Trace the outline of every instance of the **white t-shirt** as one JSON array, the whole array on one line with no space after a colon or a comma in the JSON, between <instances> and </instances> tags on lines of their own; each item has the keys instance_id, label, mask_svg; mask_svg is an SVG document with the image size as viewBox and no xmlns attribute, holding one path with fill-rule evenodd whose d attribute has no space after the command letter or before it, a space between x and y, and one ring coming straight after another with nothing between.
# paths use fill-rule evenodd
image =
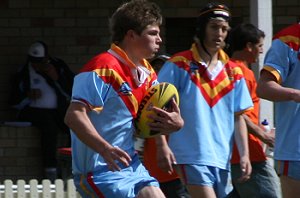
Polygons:
<instances>
[{"instance_id":1,"label":"white t-shirt","mask_svg":"<svg viewBox=\"0 0 300 198\"><path fill-rule=\"evenodd\" d=\"M30 104L28 105L31 107L40 108L55 109L57 106L57 96L55 90L49 85L44 77L39 74L33 69L31 65L29 65L30 81L31 90L32 89L39 89L41 92L41 97L35 100L31 100Z\"/></svg>"}]
</instances>

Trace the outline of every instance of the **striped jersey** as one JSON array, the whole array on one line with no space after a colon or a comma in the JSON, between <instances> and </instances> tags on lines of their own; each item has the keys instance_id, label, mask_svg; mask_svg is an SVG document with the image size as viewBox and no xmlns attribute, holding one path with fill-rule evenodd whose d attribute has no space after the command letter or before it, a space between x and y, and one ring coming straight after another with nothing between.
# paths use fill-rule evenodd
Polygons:
<instances>
[{"instance_id":1,"label":"striped jersey","mask_svg":"<svg viewBox=\"0 0 300 198\"><path fill-rule=\"evenodd\" d=\"M72 93L72 102L79 102L88 106L91 111L87 113L93 125L101 136L112 145L120 148L127 152L131 157L135 154L133 144L133 134L135 131L133 120L137 115L138 107L148 88L157 83L157 77L154 71L148 62L144 60L137 66L132 63L125 53L117 46L113 44L110 49L106 52L96 56L92 59L84 66L79 74L75 78ZM74 133L72 133L72 148L73 160L72 164L74 173L85 174L92 171L100 171L108 168L102 157L80 141Z\"/></svg>"},{"instance_id":2,"label":"striped jersey","mask_svg":"<svg viewBox=\"0 0 300 198\"><path fill-rule=\"evenodd\" d=\"M299 78L300 72L300 24L298 23L285 28L274 36L271 47L268 51L265 58L263 69L272 73L280 84L284 87L289 87L300 90L300 82ZM275 102L275 122L276 130L274 158L278 160L291 160L300 161L300 145L299 147L300 139L300 122L299 124L300 116L300 104L293 101L283 101L281 102Z\"/></svg>"},{"instance_id":3,"label":"striped jersey","mask_svg":"<svg viewBox=\"0 0 300 198\"><path fill-rule=\"evenodd\" d=\"M184 51L176 54L167 61L159 73L158 78L160 82L169 82L173 84L177 87L180 98L180 111L185 123L183 128L177 132L170 135L169 140L169 145L174 153L178 164L196 164L216 167L229 170L231 157L234 132L234 115L242 113L253 107L252 101L247 88L241 69L228 59L228 57L221 49L219 52L219 60L217 66L211 71L208 70L206 65L200 58L196 44L193 44L190 50Z\"/></svg>"}]
</instances>

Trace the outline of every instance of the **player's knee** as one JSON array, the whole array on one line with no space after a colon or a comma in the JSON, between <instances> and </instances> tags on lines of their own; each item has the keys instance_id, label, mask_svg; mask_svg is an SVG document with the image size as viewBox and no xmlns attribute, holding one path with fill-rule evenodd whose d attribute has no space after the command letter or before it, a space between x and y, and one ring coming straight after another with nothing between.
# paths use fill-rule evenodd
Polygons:
<instances>
[{"instance_id":1,"label":"player's knee","mask_svg":"<svg viewBox=\"0 0 300 198\"><path fill-rule=\"evenodd\" d=\"M145 186L145 187L141 189L137 197L138 198L165 198L164 194L163 193L159 187L151 186Z\"/></svg>"}]
</instances>

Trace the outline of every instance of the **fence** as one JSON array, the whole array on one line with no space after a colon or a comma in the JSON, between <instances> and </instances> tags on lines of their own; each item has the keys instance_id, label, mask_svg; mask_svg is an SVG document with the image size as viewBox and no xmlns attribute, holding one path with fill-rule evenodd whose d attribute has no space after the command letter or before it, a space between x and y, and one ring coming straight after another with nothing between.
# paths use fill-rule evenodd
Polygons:
<instances>
[{"instance_id":1,"label":"fence","mask_svg":"<svg viewBox=\"0 0 300 198\"><path fill-rule=\"evenodd\" d=\"M43 178L44 171L43 168L41 146L41 134L39 130L35 127L31 126L20 126L4 125L1 121L0 124L0 183L8 179L9 179L15 182L19 179L24 179L22 180L28 181L32 179L36 179L40 182ZM64 155L58 157L62 158L62 164L67 171L67 174L71 175L71 156L68 160ZM58 147L65 147L69 137L65 134L59 133L58 138ZM20 124L23 122L15 122Z\"/></svg>"},{"instance_id":2,"label":"fence","mask_svg":"<svg viewBox=\"0 0 300 198\"><path fill-rule=\"evenodd\" d=\"M72 179L67 180L65 184L63 180L59 179L55 180L54 184L51 183L50 180L42 180L42 184L39 184L37 180L34 179L29 181L29 184L26 184L25 180L17 180L17 184L13 184L12 180L5 180L3 184L0 185L0 198L80 198L79 194L76 190Z\"/></svg>"}]
</instances>

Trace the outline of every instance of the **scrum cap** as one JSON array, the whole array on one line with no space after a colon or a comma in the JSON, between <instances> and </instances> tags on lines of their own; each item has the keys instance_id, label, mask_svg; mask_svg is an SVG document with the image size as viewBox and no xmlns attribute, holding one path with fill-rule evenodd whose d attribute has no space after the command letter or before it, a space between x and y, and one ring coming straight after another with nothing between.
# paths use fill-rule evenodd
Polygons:
<instances>
[{"instance_id":1,"label":"scrum cap","mask_svg":"<svg viewBox=\"0 0 300 198\"><path fill-rule=\"evenodd\" d=\"M212 3L208 3L203 9L201 9L199 14L196 20L196 35L197 37L200 41L202 43L205 37L205 29L208 22L212 19L222 20L228 22L230 21L231 17L231 15L229 9L226 5L214 2L210 2Z\"/></svg>"},{"instance_id":2,"label":"scrum cap","mask_svg":"<svg viewBox=\"0 0 300 198\"><path fill-rule=\"evenodd\" d=\"M225 21L229 21L231 16L230 12L228 7L222 4L214 3L209 3L200 11L199 18L214 19L224 20Z\"/></svg>"}]
</instances>

